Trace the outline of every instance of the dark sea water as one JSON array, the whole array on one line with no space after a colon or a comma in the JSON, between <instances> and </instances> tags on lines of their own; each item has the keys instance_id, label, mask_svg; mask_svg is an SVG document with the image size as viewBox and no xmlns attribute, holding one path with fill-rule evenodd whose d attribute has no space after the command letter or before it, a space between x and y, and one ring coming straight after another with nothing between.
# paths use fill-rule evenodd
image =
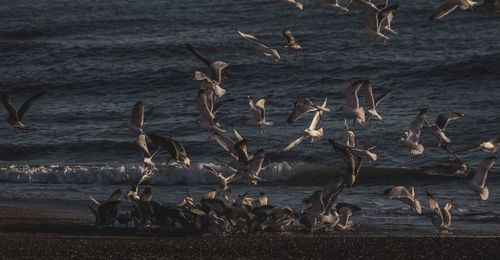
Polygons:
<instances>
[{"instance_id":1,"label":"dark sea water","mask_svg":"<svg viewBox=\"0 0 500 260\"><path fill-rule=\"evenodd\" d=\"M209 185L191 187L201 192L216 181L201 169L202 164L230 158L214 141L208 140L207 131L196 127L195 120L198 113L195 101L199 84L191 79L192 71L206 69L183 45L189 42L210 58L229 61L226 102L221 111L221 124L228 129L233 124L249 141L250 151L262 147L269 153L277 152L301 133L312 115L289 125L285 120L296 97L306 96L318 104L327 96L330 108L335 111L344 104L342 90L356 79L368 78L376 88L391 88L397 91L378 109L384 119L355 127L359 143L369 145L380 139L379 160L369 165L379 168L414 169L434 163L446 163L448 155L435 146L435 137L423 136L426 154L413 159L399 143L399 138L421 107L428 107L431 118L448 111L463 112L465 117L450 124L446 131L456 149L487 140L500 125L500 15L478 9L472 12L454 12L438 22L429 22L428 18L439 2L419 0L401 2L392 27L400 33L386 45L379 41L372 47L360 32L363 18L358 12L340 16L319 8L320 1L304 1L304 11L293 10L273 1L194 1L190 0L150 1L0 1L0 91L8 93L17 107L38 90L48 91L24 118L33 130L25 132L14 131L6 122L0 125L0 178L3 197L84 199L88 192L103 197L117 185L125 184L123 163L133 170L143 161L134 139L120 124L128 121L133 104L140 99L148 106L157 105L156 112L146 128L147 132L172 136L184 144L193 164L189 171L164 165L166 154L157 157L160 169L151 182L164 201L172 199L167 194L181 194L188 185ZM500 189L499 166L495 165L489 177L490 199L482 203L465 185L465 180L450 178L425 179L413 178L403 179L399 185L414 185L423 206L427 207L424 190L434 191L441 200L454 198L457 205L457 229L487 229L500 227ZM262 175L272 183L255 187L239 185L237 191L267 191L275 204L300 207L301 199L312 193L317 187L288 185L286 180L306 168L338 166L343 159L330 148L325 138L317 143L304 142L292 151L281 155ZM343 200L359 204L366 209L356 221L383 226L400 222L413 228L419 227L432 228L426 217L407 217L404 205L381 196L392 175L383 175L344 193ZM267 119L275 123L262 134L255 128L239 127L248 113L247 96L266 98ZM236 30L255 35L280 51L283 61L276 63L255 50L252 45L239 37ZM327 137L341 138L343 117L332 111L320 123ZM297 55L282 47L286 41L280 32L288 26L303 43L303 51ZM480 152L462 156L474 169L487 154Z\"/></svg>"}]
</instances>

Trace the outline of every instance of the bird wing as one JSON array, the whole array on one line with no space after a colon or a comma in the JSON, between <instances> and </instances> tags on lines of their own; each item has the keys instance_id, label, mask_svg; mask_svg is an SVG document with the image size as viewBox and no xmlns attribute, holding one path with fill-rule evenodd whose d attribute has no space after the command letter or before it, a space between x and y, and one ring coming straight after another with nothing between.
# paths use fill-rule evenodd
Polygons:
<instances>
[{"instance_id":1,"label":"bird wing","mask_svg":"<svg viewBox=\"0 0 500 260\"><path fill-rule=\"evenodd\" d=\"M408 198L414 199L411 193L406 187L402 186L396 186L385 190L384 194L390 196L391 199Z\"/></svg>"},{"instance_id":2,"label":"bird wing","mask_svg":"<svg viewBox=\"0 0 500 260\"><path fill-rule=\"evenodd\" d=\"M452 219L451 215L452 201L448 201L442 209L443 219L445 224L447 225L451 225L451 219Z\"/></svg>"},{"instance_id":3,"label":"bird wing","mask_svg":"<svg viewBox=\"0 0 500 260\"><path fill-rule=\"evenodd\" d=\"M432 210L441 217L442 220L443 218L440 207L439 208L439 203L436 198L435 198L433 194L432 194L427 191L426 190L427 197L428 195L429 208Z\"/></svg>"},{"instance_id":4,"label":"bird wing","mask_svg":"<svg viewBox=\"0 0 500 260\"><path fill-rule=\"evenodd\" d=\"M121 196L121 189L116 189L110 196L106 201L107 202L115 201L119 201Z\"/></svg>"},{"instance_id":5,"label":"bird wing","mask_svg":"<svg viewBox=\"0 0 500 260\"><path fill-rule=\"evenodd\" d=\"M456 112L451 112L449 113L445 113L438 115L437 119L435 124L442 130L444 131L447 126L447 124L451 121L457 120L463 117L464 115L464 114Z\"/></svg>"},{"instance_id":6,"label":"bird wing","mask_svg":"<svg viewBox=\"0 0 500 260\"><path fill-rule=\"evenodd\" d=\"M287 39L288 43L288 44L292 45L292 44L296 43L296 39L294 37L292 33L289 29L284 29L282 33L283 33L284 37Z\"/></svg>"},{"instance_id":7,"label":"bird wing","mask_svg":"<svg viewBox=\"0 0 500 260\"><path fill-rule=\"evenodd\" d=\"M380 26L378 12L375 11L371 9L366 9L365 16L364 24L365 28L378 32L380 31Z\"/></svg>"},{"instance_id":8,"label":"bird wing","mask_svg":"<svg viewBox=\"0 0 500 260\"><path fill-rule=\"evenodd\" d=\"M234 148L235 142L218 132L214 131L212 134L213 137L216 141L224 150L228 152L235 158L237 158L237 156L235 152L234 153Z\"/></svg>"},{"instance_id":9,"label":"bird wing","mask_svg":"<svg viewBox=\"0 0 500 260\"><path fill-rule=\"evenodd\" d=\"M260 98L255 104L255 106L259 112L260 116L260 121L265 121L265 100L264 98Z\"/></svg>"},{"instance_id":10,"label":"bird wing","mask_svg":"<svg viewBox=\"0 0 500 260\"><path fill-rule=\"evenodd\" d=\"M375 99L375 107L376 107L384 100L391 95L394 91L395 90L389 89L391 90L387 90L386 92Z\"/></svg>"},{"instance_id":11,"label":"bird wing","mask_svg":"<svg viewBox=\"0 0 500 260\"><path fill-rule=\"evenodd\" d=\"M4 93L2 93L1 96L3 104L7 111L9 115L9 120L14 121L18 121L18 116L16 111L12 104L10 99L8 95Z\"/></svg>"},{"instance_id":12,"label":"bird wing","mask_svg":"<svg viewBox=\"0 0 500 260\"><path fill-rule=\"evenodd\" d=\"M346 106L352 108L359 108L359 100L357 94L359 89L362 85L363 84L363 80L358 80L350 85L344 90L344 94L346 99Z\"/></svg>"},{"instance_id":13,"label":"bird wing","mask_svg":"<svg viewBox=\"0 0 500 260\"><path fill-rule=\"evenodd\" d=\"M263 164L265 158L265 154L263 149L259 149L248 163L248 169L249 173L253 176L258 176L262 168L262 164Z\"/></svg>"},{"instance_id":14,"label":"bird wing","mask_svg":"<svg viewBox=\"0 0 500 260\"><path fill-rule=\"evenodd\" d=\"M177 155L179 159L185 158L187 157L187 153L184 147L179 141L172 139L171 140L174 145L177 152Z\"/></svg>"},{"instance_id":15,"label":"bird wing","mask_svg":"<svg viewBox=\"0 0 500 260\"><path fill-rule=\"evenodd\" d=\"M420 133L421 130L426 120L427 116L427 109L422 109L414 120L411 122L410 127L411 132L412 132L416 134Z\"/></svg>"},{"instance_id":16,"label":"bird wing","mask_svg":"<svg viewBox=\"0 0 500 260\"><path fill-rule=\"evenodd\" d=\"M472 181L481 187L484 187L487 177L489 171L495 162L496 161L496 157L492 156L492 157L485 158L476 169Z\"/></svg>"},{"instance_id":17,"label":"bird wing","mask_svg":"<svg viewBox=\"0 0 500 260\"><path fill-rule=\"evenodd\" d=\"M323 188L323 196L322 200L325 207L325 212L329 212L333 205L338 199L343 189L343 176L341 175L337 175L334 179L330 180L328 184Z\"/></svg>"},{"instance_id":18,"label":"bird wing","mask_svg":"<svg viewBox=\"0 0 500 260\"><path fill-rule=\"evenodd\" d=\"M373 96L373 92L372 87L369 81L367 79L362 86L365 101L370 109L374 109L376 108L376 104Z\"/></svg>"},{"instance_id":19,"label":"bird wing","mask_svg":"<svg viewBox=\"0 0 500 260\"><path fill-rule=\"evenodd\" d=\"M249 157L247 149L247 141L245 140L243 140L236 143L235 142L234 149L235 151L238 156L238 161L243 162L241 163L246 163L249 161Z\"/></svg>"},{"instance_id":20,"label":"bird wing","mask_svg":"<svg viewBox=\"0 0 500 260\"><path fill-rule=\"evenodd\" d=\"M17 118L18 120L22 120L25 114L31 107L33 103L43 95L47 92L43 91L41 92L40 92L31 97L26 101L23 104L20 108L17 113ZM10 112L9 113L10 115Z\"/></svg>"},{"instance_id":21,"label":"bird wing","mask_svg":"<svg viewBox=\"0 0 500 260\"><path fill-rule=\"evenodd\" d=\"M238 141L242 141L244 139L234 127L233 128L233 132L236 140Z\"/></svg>"},{"instance_id":22,"label":"bird wing","mask_svg":"<svg viewBox=\"0 0 500 260\"><path fill-rule=\"evenodd\" d=\"M262 43L259 39L252 35L243 33L239 31L238 32L241 37L253 43L258 45L263 48L268 49L269 49L269 47Z\"/></svg>"},{"instance_id":23,"label":"bird wing","mask_svg":"<svg viewBox=\"0 0 500 260\"><path fill-rule=\"evenodd\" d=\"M302 142L305 136L303 135L301 135L301 136L293 141L283 149L283 151L287 151L291 149L296 146Z\"/></svg>"},{"instance_id":24,"label":"bird wing","mask_svg":"<svg viewBox=\"0 0 500 260\"><path fill-rule=\"evenodd\" d=\"M211 61L209 60L196 49L191 45L189 44L185 44L189 51L193 54L204 63L208 66L212 65L211 64Z\"/></svg>"},{"instance_id":25,"label":"bird wing","mask_svg":"<svg viewBox=\"0 0 500 260\"><path fill-rule=\"evenodd\" d=\"M228 66L229 66L229 63L224 61L216 61L212 63L211 63L209 68L212 75L212 78L216 80L217 82L221 83L223 78L222 75L222 70Z\"/></svg>"},{"instance_id":26,"label":"bird wing","mask_svg":"<svg viewBox=\"0 0 500 260\"><path fill-rule=\"evenodd\" d=\"M248 103L250 107L252 116L257 122L260 122L261 120L261 114L260 110L256 107L256 105L253 100L249 97L248 98Z\"/></svg>"},{"instance_id":27,"label":"bird wing","mask_svg":"<svg viewBox=\"0 0 500 260\"><path fill-rule=\"evenodd\" d=\"M151 141L154 143L158 146L162 147L162 148L167 150L172 157L176 159L178 158L178 153L177 148L172 139L163 137L158 135L151 134L147 136L151 139Z\"/></svg>"},{"instance_id":28,"label":"bird wing","mask_svg":"<svg viewBox=\"0 0 500 260\"><path fill-rule=\"evenodd\" d=\"M157 107L153 106L149 108L144 114L144 123L145 123L150 119L154 112L156 108Z\"/></svg>"},{"instance_id":29,"label":"bird wing","mask_svg":"<svg viewBox=\"0 0 500 260\"><path fill-rule=\"evenodd\" d=\"M294 104L294 108L289 116L287 120L288 123L291 123L297 120L302 117L306 113L318 110L314 104L307 98L299 98Z\"/></svg>"},{"instance_id":30,"label":"bird wing","mask_svg":"<svg viewBox=\"0 0 500 260\"><path fill-rule=\"evenodd\" d=\"M141 150L141 151L145 157L151 157L147 144L146 140L146 136L143 134L139 134L137 138L137 144Z\"/></svg>"},{"instance_id":31,"label":"bird wing","mask_svg":"<svg viewBox=\"0 0 500 260\"><path fill-rule=\"evenodd\" d=\"M454 3L444 2L432 15L430 18L430 20L437 20L442 18L451 12L459 6Z\"/></svg>"},{"instance_id":32,"label":"bird wing","mask_svg":"<svg viewBox=\"0 0 500 260\"><path fill-rule=\"evenodd\" d=\"M132 111L131 119L131 123L141 128L144 122L144 106L142 102L140 100L136 102Z\"/></svg>"},{"instance_id":33,"label":"bird wing","mask_svg":"<svg viewBox=\"0 0 500 260\"><path fill-rule=\"evenodd\" d=\"M309 129L316 129L317 125L323 116L323 112L321 111L317 111L316 113L315 111L315 116L313 118L309 127ZM320 108L324 110L326 110L327 100L327 98L326 97L323 103Z\"/></svg>"}]
</instances>

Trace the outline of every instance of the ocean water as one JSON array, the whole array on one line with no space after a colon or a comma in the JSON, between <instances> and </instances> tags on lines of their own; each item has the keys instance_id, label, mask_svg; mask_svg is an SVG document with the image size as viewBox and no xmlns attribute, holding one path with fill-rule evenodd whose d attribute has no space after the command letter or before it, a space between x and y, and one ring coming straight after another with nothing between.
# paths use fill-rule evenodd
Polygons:
<instances>
[{"instance_id":1,"label":"ocean water","mask_svg":"<svg viewBox=\"0 0 500 260\"><path fill-rule=\"evenodd\" d=\"M0 177L3 197L10 197L84 200L88 193L104 196L117 186L126 184L123 164L135 172L142 159L134 139L120 124L129 120L131 109L138 99L148 107L155 104L157 110L146 128L147 132L174 137L184 144L193 164L192 169L186 170L165 165L167 155L163 152L156 158L161 168L152 183L164 202L170 199L168 194L179 196L189 187L200 192L215 183L214 177L200 170L202 164L230 158L214 141L208 139L208 131L196 128L197 107L195 101L199 85L190 78L194 70L204 70L205 66L183 46L189 42L210 58L229 61L226 101L221 110L221 124L228 130L232 124L248 139L250 151L263 147L268 154L275 153L299 136L313 116L309 115L292 124L287 124L286 119L296 98L306 96L318 104L327 96L331 112L318 124L325 129L325 138L317 143L304 142L293 150L279 155L263 175L270 182L258 187L237 185L237 191L267 191L275 204L300 207L301 200L318 187L288 183L290 177L313 171L317 167L327 168L340 165L343 159L328 146L328 137L341 138L343 117L336 110L344 104L343 89L355 80L368 78L376 88L391 88L396 92L380 106L379 111L383 118L355 128L359 143L369 145L380 139L379 160L368 165L376 168L415 169L436 163L446 163L448 155L436 147L435 138L424 134L425 155L415 158L409 156L398 140L420 108L428 107L431 118L448 111L463 112L465 117L448 125L447 132L456 149L487 140L500 127L500 72L500 15L478 9L471 12L456 11L436 23L427 20L438 4L421 0L401 3L391 27L399 32L386 46L380 40L372 47L360 32L363 16L358 13L340 15L319 9L319 1L304 1L304 11L295 10L274 1L237 1L221 0L207 1L117 1L32 1L0 1L0 91L8 93L17 107L38 90L49 92L35 103L24 119L33 128L25 133L14 130L5 122L0 124ZM406 225L414 229L431 225L426 217L407 217L403 205L382 196L383 190L394 184L415 186L418 195L426 208L424 189L435 193L443 200L454 198L457 205L457 229L498 229L500 183L499 166L495 164L488 180L490 199L482 203L465 185L465 180L452 178L403 178L390 174L364 182L344 193L342 200L360 204L364 208L357 223L375 223L378 228L388 225ZM240 126L249 114L246 96L266 98L267 119L275 124L262 134L257 128ZM256 35L281 53L283 60L277 63L257 52L252 45L239 37L237 30ZM303 51L297 55L283 47L285 40L280 31L288 26L303 43ZM474 169L487 154L476 151L461 157Z\"/></svg>"}]
</instances>

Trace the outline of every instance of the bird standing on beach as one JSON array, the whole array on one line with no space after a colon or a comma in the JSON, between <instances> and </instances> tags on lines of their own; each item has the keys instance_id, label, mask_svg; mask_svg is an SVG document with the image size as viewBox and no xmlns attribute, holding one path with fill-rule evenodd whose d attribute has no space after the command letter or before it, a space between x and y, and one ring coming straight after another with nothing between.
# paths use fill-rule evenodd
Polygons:
<instances>
[{"instance_id":1,"label":"bird standing on beach","mask_svg":"<svg viewBox=\"0 0 500 260\"><path fill-rule=\"evenodd\" d=\"M47 92L42 91L29 98L27 101L25 101L18 111L14 108L8 95L4 93L1 94L2 102L8 113L8 123L12 126L18 129L29 129L28 125L24 124L23 119L26 113L31 107L34 102Z\"/></svg>"}]
</instances>

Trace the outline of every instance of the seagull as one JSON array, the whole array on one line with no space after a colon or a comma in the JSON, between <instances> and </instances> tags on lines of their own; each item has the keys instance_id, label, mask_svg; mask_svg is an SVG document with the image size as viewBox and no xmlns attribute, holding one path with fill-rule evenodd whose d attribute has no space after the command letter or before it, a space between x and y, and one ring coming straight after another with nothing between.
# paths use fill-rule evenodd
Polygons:
<instances>
[{"instance_id":1,"label":"seagull","mask_svg":"<svg viewBox=\"0 0 500 260\"><path fill-rule=\"evenodd\" d=\"M284 29L282 33L287 40L287 44L283 47L288 48L289 48L297 53L299 51L302 49L301 44L301 42L294 37L290 29Z\"/></svg>"},{"instance_id":2,"label":"seagull","mask_svg":"<svg viewBox=\"0 0 500 260\"><path fill-rule=\"evenodd\" d=\"M383 38L386 44L389 39L389 37L388 37L381 32L382 27L382 23L388 18L383 15L381 15L380 11L378 9L366 8L365 10L364 8L365 14L364 27L360 30L364 33L369 37L370 43L371 44L373 44L374 39L377 37Z\"/></svg>"},{"instance_id":3,"label":"seagull","mask_svg":"<svg viewBox=\"0 0 500 260\"><path fill-rule=\"evenodd\" d=\"M256 185L258 181L263 181L265 180L258 176L262 169L265 157L264 149L259 149L251 158L251 159L245 156L239 156L240 165L239 165L236 173L234 178L243 178L246 182L251 184ZM246 142L244 140L240 142ZM238 143L234 146L239 145Z\"/></svg>"},{"instance_id":4,"label":"seagull","mask_svg":"<svg viewBox=\"0 0 500 260\"><path fill-rule=\"evenodd\" d=\"M410 210L415 209L418 214L421 214L421 207L420 202L416 199L415 194L414 188L410 186L410 192L406 187L402 186L395 186L384 191L384 195L389 195L391 199L395 199L400 201L410 206Z\"/></svg>"},{"instance_id":5,"label":"seagull","mask_svg":"<svg viewBox=\"0 0 500 260\"><path fill-rule=\"evenodd\" d=\"M198 127L205 128L211 130L215 130L221 132L225 132L220 127L218 120L215 116L223 102L217 104L212 107L209 103L209 100L207 96L207 90L200 89L198 93L197 100L198 107L200 113L197 120Z\"/></svg>"},{"instance_id":6,"label":"seagull","mask_svg":"<svg viewBox=\"0 0 500 260\"><path fill-rule=\"evenodd\" d=\"M345 118L351 119L355 119L358 123L363 124L366 122L364 107L360 107L358 95L358 91L365 82L365 80L358 80L350 85L344 90L344 94L346 99L346 106L342 110Z\"/></svg>"},{"instance_id":7,"label":"seagull","mask_svg":"<svg viewBox=\"0 0 500 260\"><path fill-rule=\"evenodd\" d=\"M274 124L271 122L266 121L265 112L265 101L267 101L263 98L260 99L256 102L253 101L251 97L248 97L248 103L250 107L252 115L252 117L245 121L244 124L250 126L257 126L261 127L266 126L271 126Z\"/></svg>"},{"instance_id":8,"label":"seagull","mask_svg":"<svg viewBox=\"0 0 500 260\"><path fill-rule=\"evenodd\" d=\"M412 121L410 125L410 129L404 133L404 136L400 139L400 143L405 145L408 147L410 154L414 155L414 156L423 154L424 150L424 146L420 142L421 130L424 124L427 119L427 108L425 108L420 110L416 118Z\"/></svg>"},{"instance_id":9,"label":"seagull","mask_svg":"<svg viewBox=\"0 0 500 260\"><path fill-rule=\"evenodd\" d=\"M101 203L89 195L89 199L90 201L88 205L90 209L96 218L95 222L99 229L107 225L113 225L118 215L118 209L117 207L120 202L121 193L121 189L116 189L112 194L107 200Z\"/></svg>"},{"instance_id":10,"label":"seagull","mask_svg":"<svg viewBox=\"0 0 500 260\"><path fill-rule=\"evenodd\" d=\"M152 154L150 153L147 145L146 136L145 134L139 134L137 138L137 144L141 150L143 157L143 162L145 166L149 167L153 167L156 165L155 164L152 160L158 150L158 149Z\"/></svg>"},{"instance_id":11,"label":"seagull","mask_svg":"<svg viewBox=\"0 0 500 260\"><path fill-rule=\"evenodd\" d=\"M291 123L294 122L300 118L304 115L310 112L315 112L319 111L324 112L329 112L330 110L331 109L325 107L325 108L318 106L314 105L308 98L302 97L301 97L294 102L293 109L287 120L287 123Z\"/></svg>"},{"instance_id":12,"label":"seagull","mask_svg":"<svg viewBox=\"0 0 500 260\"><path fill-rule=\"evenodd\" d=\"M347 124L347 120L345 117L344 120L343 126L345 131L344 140L345 145L346 145L349 147L355 147L356 145L356 140L355 133L349 129L349 125Z\"/></svg>"},{"instance_id":13,"label":"seagull","mask_svg":"<svg viewBox=\"0 0 500 260\"><path fill-rule=\"evenodd\" d=\"M349 4L347 8L351 10L355 10L368 11L378 12L379 10L374 4L369 1L371 0L349 0Z\"/></svg>"},{"instance_id":14,"label":"seagull","mask_svg":"<svg viewBox=\"0 0 500 260\"><path fill-rule=\"evenodd\" d=\"M451 140L446 136L445 132L444 132L447 126L450 121L458 120L464 116L464 114L456 112L451 112L449 113L445 113L438 115L438 117L435 123L433 123L429 122L426 118L424 125L425 126L424 130L433 134L437 137L439 142L439 146L444 147L446 148L449 143L451 143Z\"/></svg>"},{"instance_id":15,"label":"seagull","mask_svg":"<svg viewBox=\"0 0 500 260\"><path fill-rule=\"evenodd\" d=\"M300 10L303 10L303 4L295 0L279 0L282 2L293 8Z\"/></svg>"},{"instance_id":16,"label":"seagull","mask_svg":"<svg viewBox=\"0 0 500 260\"><path fill-rule=\"evenodd\" d=\"M483 160L477 168L476 168L474 176L472 180L468 183L468 187L472 189L475 192L480 195L480 199L483 200L487 200L489 196L489 191L485 184L486 184L486 180L488 175L488 173L491 168L495 163L498 157L494 156L490 156Z\"/></svg>"},{"instance_id":17,"label":"seagull","mask_svg":"<svg viewBox=\"0 0 500 260\"><path fill-rule=\"evenodd\" d=\"M431 218L432 223L439 231L443 233L447 233L451 231L452 230L451 225L451 210L453 203L451 200L442 207L439 206L439 203L432 194L426 191L427 197L428 195L429 206L431 210L433 210L434 214Z\"/></svg>"},{"instance_id":18,"label":"seagull","mask_svg":"<svg viewBox=\"0 0 500 260\"><path fill-rule=\"evenodd\" d=\"M370 118L373 118L381 120L383 118L377 113L376 109L379 104L393 93L393 90L389 90L384 93L376 99L374 99L372 88L370 81L366 80L365 79L362 86L363 90L363 94L367 103L368 107L367 111Z\"/></svg>"},{"instance_id":19,"label":"seagull","mask_svg":"<svg viewBox=\"0 0 500 260\"><path fill-rule=\"evenodd\" d=\"M258 50L262 52L265 55L273 58L275 62L280 62L281 58L277 50L269 47L261 42L259 39L252 35L243 33L239 31L237 31L241 37L257 45L258 45Z\"/></svg>"},{"instance_id":20,"label":"seagull","mask_svg":"<svg viewBox=\"0 0 500 260\"><path fill-rule=\"evenodd\" d=\"M157 135L152 134L148 136L154 144L162 148L167 150L168 152L176 162L178 162L182 161L185 167L188 168L190 167L190 160L187 156L186 150L185 149L181 143L171 138L168 138Z\"/></svg>"},{"instance_id":21,"label":"seagull","mask_svg":"<svg viewBox=\"0 0 500 260\"><path fill-rule=\"evenodd\" d=\"M473 1L467 0L444 0L444 2L432 15L429 20L438 20L442 18L454 10L458 7L462 10L466 10L468 9L472 10L473 8L477 3Z\"/></svg>"},{"instance_id":22,"label":"seagull","mask_svg":"<svg viewBox=\"0 0 500 260\"><path fill-rule=\"evenodd\" d=\"M395 5L389 6L385 5L387 6L381 8L379 18L382 17L382 21L380 23L380 29L383 34L392 33L390 34L398 35L398 32L394 30L391 28L391 24L393 20L395 17L395 11L399 6L400 5Z\"/></svg>"},{"instance_id":23,"label":"seagull","mask_svg":"<svg viewBox=\"0 0 500 260\"><path fill-rule=\"evenodd\" d=\"M152 115L154 113L155 107L151 107L145 114L144 109L144 104L140 100L136 102L132 111L131 117L131 121L128 123L123 123L121 126L129 129L133 134L137 136L141 134L145 134L143 130L143 126Z\"/></svg>"},{"instance_id":24,"label":"seagull","mask_svg":"<svg viewBox=\"0 0 500 260\"><path fill-rule=\"evenodd\" d=\"M212 131L210 137L216 140L216 141L225 151L229 152L232 157L237 160L238 160L238 155L236 151L235 146L236 142L241 142L239 141L245 140L243 138L235 128L233 128L234 136L235 134L235 139L233 140L225 136L221 133L217 131ZM245 151L248 150L246 149L248 148L244 147Z\"/></svg>"},{"instance_id":25,"label":"seagull","mask_svg":"<svg viewBox=\"0 0 500 260\"><path fill-rule=\"evenodd\" d=\"M305 129L301 136L292 142L286 147L282 150L285 151L289 150L301 143L306 136L310 136L312 140L313 139L319 139L323 137L323 128L316 130L317 125L323 115L322 111L326 109L327 102L327 98L325 98L325 100L321 107L322 109L319 110L315 112L315 116L313 118L309 127Z\"/></svg>"},{"instance_id":26,"label":"seagull","mask_svg":"<svg viewBox=\"0 0 500 260\"><path fill-rule=\"evenodd\" d=\"M212 79L203 73L199 71L195 71L193 75L193 79L197 81L201 81L201 89L206 90L210 90L219 98L225 95L226 91L225 89L220 86L220 83Z\"/></svg>"},{"instance_id":27,"label":"seagull","mask_svg":"<svg viewBox=\"0 0 500 260\"><path fill-rule=\"evenodd\" d=\"M356 155L360 156L364 156L373 161L379 160L378 159L378 155L371 151L374 149L378 146L379 143L378 143L370 147L365 148L361 149L354 146L345 145L334 140L335 139L330 139L335 143L335 147L339 149L345 150L349 150L350 151ZM348 141L351 142L351 140Z\"/></svg>"},{"instance_id":28,"label":"seagull","mask_svg":"<svg viewBox=\"0 0 500 260\"><path fill-rule=\"evenodd\" d=\"M24 116L31 107L34 102L47 92L42 91L29 98L27 101L25 101L18 111L14 108L8 95L4 93L1 94L2 102L8 113L8 123L14 127L18 129L29 129L29 126L25 125L23 121Z\"/></svg>"},{"instance_id":29,"label":"seagull","mask_svg":"<svg viewBox=\"0 0 500 260\"><path fill-rule=\"evenodd\" d=\"M226 61L213 61L213 62L208 59L192 46L190 44L186 44L186 46L191 53L192 53L199 59L208 66L209 75L208 73L208 75L210 80L211 80L218 84L222 83L223 78L223 70L230 65L230 63Z\"/></svg>"},{"instance_id":30,"label":"seagull","mask_svg":"<svg viewBox=\"0 0 500 260\"><path fill-rule=\"evenodd\" d=\"M452 176L462 177L466 177L469 173L470 169L469 165L456 156L453 159L449 160L449 161L448 165L437 165L425 167L423 167L424 172L428 175Z\"/></svg>"},{"instance_id":31,"label":"seagull","mask_svg":"<svg viewBox=\"0 0 500 260\"><path fill-rule=\"evenodd\" d=\"M335 151L341 154L345 163L347 167L346 171L345 182L347 186L352 187L355 182L360 170L362 158L358 155L352 151L353 150L348 147L337 142L333 139L329 139L329 142L332 146Z\"/></svg>"},{"instance_id":32,"label":"seagull","mask_svg":"<svg viewBox=\"0 0 500 260\"><path fill-rule=\"evenodd\" d=\"M346 13L350 11L345 7L341 6L340 7L338 0L325 0L321 5L323 9L332 10L336 11L338 13Z\"/></svg>"},{"instance_id":33,"label":"seagull","mask_svg":"<svg viewBox=\"0 0 500 260\"><path fill-rule=\"evenodd\" d=\"M149 180L150 180L153 175L151 172L147 171L148 172L145 172L137 183L138 184L130 184L131 189L128 191L127 196L130 200L131 201L138 201L140 200L139 191L139 186L143 183ZM128 180L130 178L126 170L125 172Z\"/></svg>"},{"instance_id":34,"label":"seagull","mask_svg":"<svg viewBox=\"0 0 500 260\"><path fill-rule=\"evenodd\" d=\"M227 191L229 188L228 184L229 185L232 182L236 181L238 178L234 177L237 175L235 174L233 174L227 177L226 177L221 173L217 171L211 167L207 165L205 165L202 167L208 170L212 173L214 174L214 175L218 180L220 184L220 186L223 192Z\"/></svg>"},{"instance_id":35,"label":"seagull","mask_svg":"<svg viewBox=\"0 0 500 260\"><path fill-rule=\"evenodd\" d=\"M481 143L479 147L484 151L487 152L492 153L496 153L499 149L500 151L500 135L495 135L493 138L485 142Z\"/></svg>"}]
</instances>

